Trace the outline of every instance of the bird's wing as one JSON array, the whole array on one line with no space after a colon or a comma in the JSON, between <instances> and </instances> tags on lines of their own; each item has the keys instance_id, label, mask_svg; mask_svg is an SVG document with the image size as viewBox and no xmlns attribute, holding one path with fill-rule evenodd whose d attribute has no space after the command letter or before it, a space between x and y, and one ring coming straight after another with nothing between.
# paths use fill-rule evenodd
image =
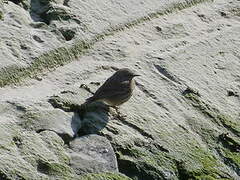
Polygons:
<instances>
[{"instance_id":1,"label":"bird's wing","mask_svg":"<svg viewBox=\"0 0 240 180\"><path fill-rule=\"evenodd\" d=\"M124 95L129 93L130 89L129 88L129 81L125 81L120 83L114 83L110 81L107 81L97 90L92 98L95 100L100 99L109 98L111 97ZM112 84L109 84L110 83Z\"/></svg>"}]
</instances>

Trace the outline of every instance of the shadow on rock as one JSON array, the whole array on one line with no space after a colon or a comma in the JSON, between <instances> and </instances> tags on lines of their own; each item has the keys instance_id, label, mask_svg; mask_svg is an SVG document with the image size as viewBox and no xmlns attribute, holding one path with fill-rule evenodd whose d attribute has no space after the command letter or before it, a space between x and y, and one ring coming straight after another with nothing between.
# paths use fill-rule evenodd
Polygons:
<instances>
[{"instance_id":1,"label":"shadow on rock","mask_svg":"<svg viewBox=\"0 0 240 180\"><path fill-rule=\"evenodd\" d=\"M65 93L60 96L52 96L48 101L54 108L61 109L67 113L73 112L70 125L71 125L72 132L74 133L74 137L79 136L81 136L89 134L100 134L100 132L107 124L109 120L109 110L110 110L109 106L108 106L101 102L95 102L87 104L88 103L78 104L78 102L83 100L81 99L77 99L78 96L74 94L70 93Z\"/></svg>"},{"instance_id":2,"label":"shadow on rock","mask_svg":"<svg viewBox=\"0 0 240 180\"><path fill-rule=\"evenodd\" d=\"M89 134L99 134L102 129L106 126L109 120L109 115L108 115L110 108L109 110L109 106L108 106L103 103L99 102L95 102L87 105L85 104L84 103L78 111L81 121L81 128L80 128L76 131L78 132L77 135L80 136L86 135ZM75 131L75 124L77 123L72 122L73 126L72 125L73 131Z\"/></svg>"}]
</instances>

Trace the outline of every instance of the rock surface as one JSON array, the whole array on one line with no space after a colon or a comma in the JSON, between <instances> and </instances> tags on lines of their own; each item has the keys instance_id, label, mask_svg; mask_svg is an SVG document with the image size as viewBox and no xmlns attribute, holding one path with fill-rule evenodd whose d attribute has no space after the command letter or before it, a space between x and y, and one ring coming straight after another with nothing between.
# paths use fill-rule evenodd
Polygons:
<instances>
[{"instance_id":1,"label":"rock surface","mask_svg":"<svg viewBox=\"0 0 240 180\"><path fill-rule=\"evenodd\" d=\"M201 0L183 1L120 1L64 1L60 0L46 1L0 1L0 151L0 179L107 179L111 180L128 179L140 180L177 179L181 180L196 179L230 179L238 180L240 176L240 74L240 3L236 0L223 0L207 1ZM128 67L138 72L141 76L136 78L137 84L133 97L118 109L110 108L97 104L93 106L82 106L86 100L117 68Z\"/></svg>"},{"instance_id":2,"label":"rock surface","mask_svg":"<svg viewBox=\"0 0 240 180\"><path fill-rule=\"evenodd\" d=\"M106 138L96 135L89 135L78 138L77 138L70 143L70 147L71 151L70 152L71 160L70 164L77 174L105 172L118 172L117 161L112 147L110 143Z\"/></svg>"},{"instance_id":3,"label":"rock surface","mask_svg":"<svg viewBox=\"0 0 240 180\"><path fill-rule=\"evenodd\" d=\"M68 155L65 151L63 145L64 145L63 141L59 136L52 132L48 131L44 131L38 134L38 133L32 131L28 131L24 130L17 126L10 124L1 124L0 128L1 130L1 152L0 175L1 179L55 179L60 178L64 179L69 178L74 178L74 171L68 166L70 159Z\"/></svg>"}]
</instances>

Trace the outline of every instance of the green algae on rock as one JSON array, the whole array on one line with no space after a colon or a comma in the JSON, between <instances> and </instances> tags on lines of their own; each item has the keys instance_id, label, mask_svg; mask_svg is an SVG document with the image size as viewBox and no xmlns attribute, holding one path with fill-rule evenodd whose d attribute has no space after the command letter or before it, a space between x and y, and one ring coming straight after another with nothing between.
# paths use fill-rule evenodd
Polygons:
<instances>
[{"instance_id":1,"label":"green algae on rock","mask_svg":"<svg viewBox=\"0 0 240 180\"><path fill-rule=\"evenodd\" d=\"M208 117L215 123L226 128L232 132L233 133L240 137L240 124L238 121L234 121L231 117L220 113L218 109L212 107L208 104L204 102L204 101L200 99L199 95L197 95L194 93L190 92L183 95L188 99L192 101L191 102L192 106L199 110L202 113Z\"/></svg>"},{"instance_id":2,"label":"green algae on rock","mask_svg":"<svg viewBox=\"0 0 240 180\"><path fill-rule=\"evenodd\" d=\"M107 173L91 174L91 173L80 177L79 180L131 180L130 178L124 175L116 173Z\"/></svg>"},{"instance_id":3,"label":"green algae on rock","mask_svg":"<svg viewBox=\"0 0 240 180\"><path fill-rule=\"evenodd\" d=\"M0 87L11 84L15 84L19 82L28 77L33 77L38 73L42 72L46 69L52 69L63 65L69 62L78 57L82 54L88 49L90 48L89 43L83 41L79 41L79 42L73 45L72 47L68 48L62 47L44 54L35 59L28 67L24 68L25 67L12 66L5 68L1 69L0 72Z\"/></svg>"}]
</instances>

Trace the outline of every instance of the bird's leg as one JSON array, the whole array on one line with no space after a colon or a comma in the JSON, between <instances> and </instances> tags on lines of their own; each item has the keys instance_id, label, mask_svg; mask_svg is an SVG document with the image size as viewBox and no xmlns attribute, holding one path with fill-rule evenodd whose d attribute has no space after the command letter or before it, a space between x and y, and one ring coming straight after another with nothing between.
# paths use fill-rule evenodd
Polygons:
<instances>
[{"instance_id":1,"label":"bird's leg","mask_svg":"<svg viewBox=\"0 0 240 180\"><path fill-rule=\"evenodd\" d=\"M117 116L120 118L126 118L127 116L127 115L120 112L119 107L115 106L110 106L112 107L116 110Z\"/></svg>"},{"instance_id":2,"label":"bird's leg","mask_svg":"<svg viewBox=\"0 0 240 180\"><path fill-rule=\"evenodd\" d=\"M100 105L100 106L104 111L109 112L109 106L108 106L104 104Z\"/></svg>"}]
</instances>

